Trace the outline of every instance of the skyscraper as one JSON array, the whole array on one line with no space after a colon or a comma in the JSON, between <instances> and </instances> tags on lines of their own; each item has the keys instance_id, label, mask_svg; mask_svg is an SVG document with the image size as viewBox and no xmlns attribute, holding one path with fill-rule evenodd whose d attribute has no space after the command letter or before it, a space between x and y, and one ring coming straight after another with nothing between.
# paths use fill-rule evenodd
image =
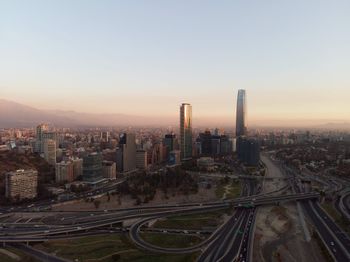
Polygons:
<instances>
[{"instance_id":1,"label":"skyscraper","mask_svg":"<svg viewBox=\"0 0 350 262\"><path fill-rule=\"evenodd\" d=\"M99 153L94 152L88 155L83 158L83 180L89 182L93 183L97 182L102 179L102 155Z\"/></svg>"},{"instance_id":2,"label":"skyscraper","mask_svg":"<svg viewBox=\"0 0 350 262\"><path fill-rule=\"evenodd\" d=\"M43 133L49 130L49 128L47 124L41 124L36 127L36 142L35 149L34 151L38 153L42 153L44 150L43 137Z\"/></svg>"},{"instance_id":3,"label":"skyscraper","mask_svg":"<svg viewBox=\"0 0 350 262\"><path fill-rule=\"evenodd\" d=\"M135 134L129 133L124 133L120 135L119 146L117 150L117 166L118 172L125 172L134 171L136 168L136 143Z\"/></svg>"},{"instance_id":4,"label":"skyscraper","mask_svg":"<svg viewBox=\"0 0 350 262\"><path fill-rule=\"evenodd\" d=\"M181 160L191 159L192 155L192 108L191 104L183 103L180 108L180 140Z\"/></svg>"},{"instance_id":5,"label":"skyscraper","mask_svg":"<svg viewBox=\"0 0 350 262\"><path fill-rule=\"evenodd\" d=\"M55 166L56 164L56 141L51 139L46 139L44 142L44 157L47 162L51 165Z\"/></svg>"},{"instance_id":6,"label":"skyscraper","mask_svg":"<svg viewBox=\"0 0 350 262\"><path fill-rule=\"evenodd\" d=\"M241 89L239 89L238 92L237 100L236 119L236 137L245 136L247 132L246 123L246 95L245 90Z\"/></svg>"}]
</instances>

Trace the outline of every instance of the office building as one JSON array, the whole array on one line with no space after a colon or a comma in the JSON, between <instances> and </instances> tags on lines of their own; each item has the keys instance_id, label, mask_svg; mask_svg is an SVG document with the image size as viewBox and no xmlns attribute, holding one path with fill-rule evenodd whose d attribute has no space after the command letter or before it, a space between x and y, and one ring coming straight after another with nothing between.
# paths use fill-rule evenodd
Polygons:
<instances>
[{"instance_id":1,"label":"office building","mask_svg":"<svg viewBox=\"0 0 350 262\"><path fill-rule=\"evenodd\" d=\"M191 104L183 103L180 108L180 142L181 160L191 159L192 155L192 108Z\"/></svg>"},{"instance_id":2,"label":"office building","mask_svg":"<svg viewBox=\"0 0 350 262\"><path fill-rule=\"evenodd\" d=\"M140 169L147 169L147 151L141 149L136 151L136 167Z\"/></svg>"},{"instance_id":3,"label":"office building","mask_svg":"<svg viewBox=\"0 0 350 262\"><path fill-rule=\"evenodd\" d=\"M102 164L102 176L107 179L116 179L116 163L112 161L103 161Z\"/></svg>"},{"instance_id":4,"label":"office building","mask_svg":"<svg viewBox=\"0 0 350 262\"><path fill-rule=\"evenodd\" d=\"M110 133L107 131L103 131L102 133L101 131L101 134L100 138L102 142L109 142Z\"/></svg>"},{"instance_id":5,"label":"office building","mask_svg":"<svg viewBox=\"0 0 350 262\"><path fill-rule=\"evenodd\" d=\"M258 141L254 139L250 139L245 137L241 137L237 138L237 150L238 158L247 165L250 166L256 166L259 164L260 158L260 147Z\"/></svg>"},{"instance_id":6,"label":"office building","mask_svg":"<svg viewBox=\"0 0 350 262\"><path fill-rule=\"evenodd\" d=\"M118 172L127 172L134 171L136 168L136 145L135 134L129 133L124 133L120 135L119 145L117 151L117 168Z\"/></svg>"},{"instance_id":7,"label":"office building","mask_svg":"<svg viewBox=\"0 0 350 262\"><path fill-rule=\"evenodd\" d=\"M229 137L225 135L221 135L220 138L220 154L223 155L230 154L232 151L232 142L231 142Z\"/></svg>"},{"instance_id":8,"label":"office building","mask_svg":"<svg viewBox=\"0 0 350 262\"><path fill-rule=\"evenodd\" d=\"M26 199L32 199L37 196L38 176L38 172L35 170L18 170L13 172L9 172L5 174L5 197L12 201L17 202Z\"/></svg>"},{"instance_id":9,"label":"office building","mask_svg":"<svg viewBox=\"0 0 350 262\"><path fill-rule=\"evenodd\" d=\"M213 135L211 138L211 151L212 155L219 155L220 153L220 136L216 135Z\"/></svg>"},{"instance_id":10,"label":"office building","mask_svg":"<svg viewBox=\"0 0 350 262\"><path fill-rule=\"evenodd\" d=\"M94 183L99 181L103 179L102 172L102 155L99 153L94 152L87 155L83 158L83 180L90 183Z\"/></svg>"},{"instance_id":11,"label":"office building","mask_svg":"<svg viewBox=\"0 0 350 262\"><path fill-rule=\"evenodd\" d=\"M42 123L36 127L36 138L35 149L34 151L38 153L42 153L43 151L44 150L42 140L43 142L43 133L47 131L48 131L49 128L47 124Z\"/></svg>"},{"instance_id":12,"label":"office building","mask_svg":"<svg viewBox=\"0 0 350 262\"><path fill-rule=\"evenodd\" d=\"M211 143L212 137L211 132L208 130L207 129L204 133L200 133L198 138L197 141L201 143L201 155L205 155L208 156L212 154L212 141Z\"/></svg>"},{"instance_id":13,"label":"office building","mask_svg":"<svg viewBox=\"0 0 350 262\"><path fill-rule=\"evenodd\" d=\"M45 140L44 141L44 157L47 162L51 165L55 166L56 164L56 141L51 139L47 139Z\"/></svg>"},{"instance_id":14,"label":"office building","mask_svg":"<svg viewBox=\"0 0 350 262\"><path fill-rule=\"evenodd\" d=\"M169 152L177 149L177 147L176 142L177 144L176 135L174 134L166 134L164 138L164 144L166 147L168 151Z\"/></svg>"},{"instance_id":15,"label":"office building","mask_svg":"<svg viewBox=\"0 0 350 262\"><path fill-rule=\"evenodd\" d=\"M56 184L57 183L69 183L74 181L74 170L73 163L69 161L61 161L61 162L56 164L55 177Z\"/></svg>"},{"instance_id":16,"label":"office building","mask_svg":"<svg viewBox=\"0 0 350 262\"><path fill-rule=\"evenodd\" d=\"M173 150L175 151L171 151L169 154L168 162L167 163L169 166L178 165L181 163L181 154L180 150Z\"/></svg>"},{"instance_id":17,"label":"office building","mask_svg":"<svg viewBox=\"0 0 350 262\"><path fill-rule=\"evenodd\" d=\"M246 94L245 90L241 89L239 90L238 91L237 101L236 118L236 135L237 137L241 136L245 136L247 134L246 121Z\"/></svg>"},{"instance_id":18,"label":"office building","mask_svg":"<svg viewBox=\"0 0 350 262\"><path fill-rule=\"evenodd\" d=\"M74 180L81 178L83 174L83 159L79 158L71 158L70 160L73 164L73 172Z\"/></svg>"},{"instance_id":19,"label":"office building","mask_svg":"<svg viewBox=\"0 0 350 262\"><path fill-rule=\"evenodd\" d=\"M49 131L49 126L46 124L41 124L37 126L36 131L36 136L35 149L34 151L41 154L44 153L44 148L46 139L47 140L54 140L56 143L56 149L58 148L59 142L57 136L57 134L58 133Z\"/></svg>"}]
</instances>

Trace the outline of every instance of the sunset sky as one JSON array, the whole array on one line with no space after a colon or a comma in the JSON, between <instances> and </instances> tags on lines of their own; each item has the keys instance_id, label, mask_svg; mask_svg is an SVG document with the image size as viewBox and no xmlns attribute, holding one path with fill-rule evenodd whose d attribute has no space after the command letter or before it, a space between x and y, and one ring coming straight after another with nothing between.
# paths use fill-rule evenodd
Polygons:
<instances>
[{"instance_id":1,"label":"sunset sky","mask_svg":"<svg viewBox=\"0 0 350 262\"><path fill-rule=\"evenodd\" d=\"M295 0L291 1L271 0L210 1L200 0L166 1L162 0L128 1L70 1L12 1L0 1L0 97L42 109L58 109L102 113L118 113L151 116L176 116L181 102L190 102L193 107L193 114L199 118L231 118L234 114L237 89L247 89L248 118L250 123L271 122L282 120L290 123L304 121L350 121L350 1Z\"/></svg>"}]
</instances>

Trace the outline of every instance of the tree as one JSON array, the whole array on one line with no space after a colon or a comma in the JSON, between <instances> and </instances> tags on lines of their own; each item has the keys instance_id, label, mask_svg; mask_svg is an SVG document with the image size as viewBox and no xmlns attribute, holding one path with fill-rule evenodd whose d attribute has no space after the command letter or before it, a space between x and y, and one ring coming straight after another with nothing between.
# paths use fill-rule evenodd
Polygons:
<instances>
[{"instance_id":1,"label":"tree","mask_svg":"<svg viewBox=\"0 0 350 262\"><path fill-rule=\"evenodd\" d=\"M98 209L101 203L101 201L97 200L96 200L92 203L94 203L96 209Z\"/></svg>"}]
</instances>

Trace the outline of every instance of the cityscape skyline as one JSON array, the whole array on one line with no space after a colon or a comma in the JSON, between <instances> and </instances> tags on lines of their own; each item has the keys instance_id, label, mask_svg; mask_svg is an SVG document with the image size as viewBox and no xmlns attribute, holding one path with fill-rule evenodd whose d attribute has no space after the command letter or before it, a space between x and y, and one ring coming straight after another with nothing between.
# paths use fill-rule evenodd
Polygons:
<instances>
[{"instance_id":1,"label":"cityscape skyline","mask_svg":"<svg viewBox=\"0 0 350 262\"><path fill-rule=\"evenodd\" d=\"M119 0L90 0L30 1L0 1L0 225L0 261L53 261L57 262L126 261L172 261L195 262L228 261L245 262L290 261L320 262L325 261L350 262L350 61L350 1L342 0L247 1L213 0L170 1L154 0L123 1Z\"/></svg>"},{"instance_id":2,"label":"cityscape skyline","mask_svg":"<svg viewBox=\"0 0 350 262\"><path fill-rule=\"evenodd\" d=\"M142 1L137 5L119 2L106 2L103 6L96 3L83 1L59 3L40 1L31 4L12 1L1 4L0 22L2 26L0 30L0 69L1 73L0 97L41 109L56 110L69 110L91 113L117 113L158 117L176 117L176 107L184 101L190 101L196 112L196 116L209 122L219 117L228 122L234 115L232 108L232 89L249 89L249 123L254 124L260 121L269 122L284 120L292 125L302 121L312 124L321 121L350 121L348 62L350 58L349 46L350 40L347 28L349 18L346 11L350 3L341 1L330 3L326 1L294 1L290 3L271 2L262 4L257 1L253 4L249 3L224 1L219 5L208 2L199 5L194 2L164 3L150 4Z\"/></svg>"}]
</instances>

